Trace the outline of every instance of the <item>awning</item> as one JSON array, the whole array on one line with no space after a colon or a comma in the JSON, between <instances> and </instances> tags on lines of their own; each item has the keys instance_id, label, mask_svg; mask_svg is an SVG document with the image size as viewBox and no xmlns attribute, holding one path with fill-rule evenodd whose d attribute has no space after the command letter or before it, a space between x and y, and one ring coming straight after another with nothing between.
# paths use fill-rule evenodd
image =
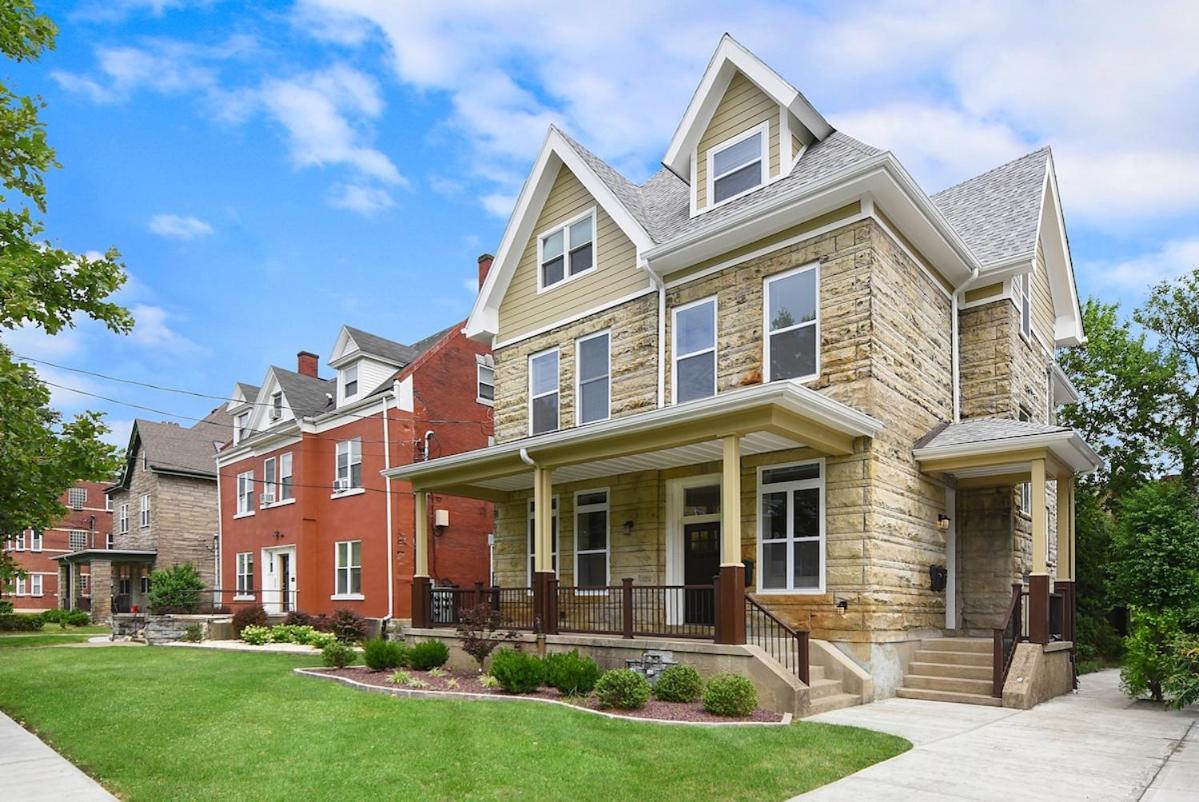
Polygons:
<instances>
[{"instance_id":1,"label":"awning","mask_svg":"<svg viewBox=\"0 0 1199 802\"><path fill-rule=\"evenodd\" d=\"M1032 460L1045 459L1047 476L1061 478L1092 472L1102 465L1102 460L1074 429L1016 420L984 418L970 420L938 427L916 443L913 453L924 472L948 475L968 483L989 484L1026 481Z\"/></svg>"},{"instance_id":2,"label":"awning","mask_svg":"<svg viewBox=\"0 0 1199 802\"><path fill-rule=\"evenodd\" d=\"M153 550L94 549L86 549L61 555L53 558L58 561L69 563L89 563L95 560L104 560L112 562L147 563L155 563L157 552Z\"/></svg>"}]
</instances>

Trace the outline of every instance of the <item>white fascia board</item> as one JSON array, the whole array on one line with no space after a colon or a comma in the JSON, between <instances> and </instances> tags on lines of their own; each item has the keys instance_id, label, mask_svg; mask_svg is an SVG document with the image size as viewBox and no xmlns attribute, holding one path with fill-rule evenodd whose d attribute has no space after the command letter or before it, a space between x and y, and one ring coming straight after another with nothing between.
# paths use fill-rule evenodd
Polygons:
<instances>
[{"instance_id":1,"label":"white fascia board","mask_svg":"<svg viewBox=\"0 0 1199 802\"><path fill-rule=\"evenodd\" d=\"M533 233L533 228L556 178L559 166L566 166L630 239L640 254L654 245L648 233L553 125L550 127L540 153L522 189L507 225L494 261L464 328L464 335L475 340L486 340L498 335L498 309L523 253L525 244Z\"/></svg>"},{"instance_id":2,"label":"white fascia board","mask_svg":"<svg viewBox=\"0 0 1199 802\"><path fill-rule=\"evenodd\" d=\"M1075 430L1005 438L996 440L957 444L948 446L913 449L913 456L918 461L923 461L960 456L993 455L999 460L1006 453L1044 447L1068 465L1078 474L1089 473L1102 465L1102 460Z\"/></svg>"},{"instance_id":3,"label":"white fascia board","mask_svg":"<svg viewBox=\"0 0 1199 802\"><path fill-rule=\"evenodd\" d=\"M234 447L217 453L215 460L218 468L224 467L247 458L257 457L275 450L297 444L302 441L300 424L291 425L279 431L263 432L257 437L245 440Z\"/></svg>"},{"instance_id":4,"label":"white fascia board","mask_svg":"<svg viewBox=\"0 0 1199 802\"><path fill-rule=\"evenodd\" d=\"M1061 367L1056 361L1051 361L1050 368L1053 384L1054 400L1056 405L1075 403L1079 400L1080 394L1076 387Z\"/></svg>"},{"instance_id":5,"label":"white fascia board","mask_svg":"<svg viewBox=\"0 0 1199 802\"><path fill-rule=\"evenodd\" d=\"M331 367L336 367L335 363L350 354L355 353L358 349L357 345L353 340L352 336L349 332L347 326L343 324L340 329L327 362Z\"/></svg>"},{"instance_id":6,"label":"white fascia board","mask_svg":"<svg viewBox=\"0 0 1199 802\"><path fill-rule=\"evenodd\" d=\"M1046 264L1055 313L1054 338L1057 346L1077 346L1086 342L1072 261L1052 155L1051 153L1047 161L1041 215L1038 225L1038 237L1045 252Z\"/></svg>"}]
</instances>

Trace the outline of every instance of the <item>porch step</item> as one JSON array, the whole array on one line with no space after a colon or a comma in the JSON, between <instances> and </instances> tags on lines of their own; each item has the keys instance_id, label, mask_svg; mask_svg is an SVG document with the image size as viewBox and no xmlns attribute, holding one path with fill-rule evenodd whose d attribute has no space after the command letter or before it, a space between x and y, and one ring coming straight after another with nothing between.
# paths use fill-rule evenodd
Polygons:
<instances>
[{"instance_id":1,"label":"porch step","mask_svg":"<svg viewBox=\"0 0 1199 802\"><path fill-rule=\"evenodd\" d=\"M997 707L1001 706L1001 700L992 696L972 693L966 693L915 688L901 687L896 691L898 698L916 699L934 701L962 703Z\"/></svg>"},{"instance_id":2,"label":"porch step","mask_svg":"<svg viewBox=\"0 0 1199 802\"><path fill-rule=\"evenodd\" d=\"M842 693L842 687L839 680L828 679L812 677L809 686L809 697L812 702L816 700L838 695Z\"/></svg>"},{"instance_id":3,"label":"porch step","mask_svg":"<svg viewBox=\"0 0 1199 802\"><path fill-rule=\"evenodd\" d=\"M993 640L982 638L947 637L943 638L932 638L922 640L920 649L926 651L943 651L963 653L981 653L990 656L993 648Z\"/></svg>"},{"instance_id":4,"label":"porch step","mask_svg":"<svg viewBox=\"0 0 1199 802\"><path fill-rule=\"evenodd\" d=\"M984 665L971 665L943 662L921 662L915 660L909 664L908 669L910 674L935 677L947 677L990 681L992 677L992 668L990 664Z\"/></svg>"},{"instance_id":5,"label":"porch step","mask_svg":"<svg viewBox=\"0 0 1199 802\"><path fill-rule=\"evenodd\" d=\"M942 650L932 650L921 648L916 651L912 662L927 663L933 663L964 666L983 667L990 667L992 663L992 657L990 653L970 652L961 652Z\"/></svg>"},{"instance_id":6,"label":"porch step","mask_svg":"<svg viewBox=\"0 0 1199 802\"><path fill-rule=\"evenodd\" d=\"M983 695L989 695L992 688L992 683L990 679L974 679L954 677L907 674L903 680L903 688Z\"/></svg>"},{"instance_id":7,"label":"porch step","mask_svg":"<svg viewBox=\"0 0 1199 802\"><path fill-rule=\"evenodd\" d=\"M810 698L808 715L813 715L834 710L860 705L862 701L857 694L837 693L819 698Z\"/></svg>"},{"instance_id":8,"label":"porch step","mask_svg":"<svg viewBox=\"0 0 1199 802\"><path fill-rule=\"evenodd\" d=\"M813 682L826 679L824 666L813 665L809 667L809 679Z\"/></svg>"}]
</instances>

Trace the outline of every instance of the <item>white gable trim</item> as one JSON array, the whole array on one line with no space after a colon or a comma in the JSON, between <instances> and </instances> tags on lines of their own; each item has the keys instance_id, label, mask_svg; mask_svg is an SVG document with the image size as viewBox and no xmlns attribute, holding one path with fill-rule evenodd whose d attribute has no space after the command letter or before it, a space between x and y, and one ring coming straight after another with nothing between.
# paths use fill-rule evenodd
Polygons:
<instances>
[{"instance_id":1,"label":"white gable trim","mask_svg":"<svg viewBox=\"0 0 1199 802\"><path fill-rule=\"evenodd\" d=\"M1043 247L1055 315L1054 338L1056 346L1074 346L1084 344L1086 339L1082 324L1082 315L1079 303L1073 268L1052 155L1051 153L1046 164L1041 213L1038 223L1037 241Z\"/></svg>"},{"instance_id":2,"label":"white gable trim","mask_svg":"<svg viewBox=\"0 0 1199 802\"><path fill-rule=\"evenodd\" d=\"M635 245L638 255L652 247L653 242L648 233L556 128L551 126L539 154L518 198L513 213L508 222L493 264L464 328L466 336L477 339L493 338L498 332L498 310L536 223L561 166L567 167Z\"/></svg>"},{"instance_id":3,"label":"white gable trim","mask_svg":"<svg viewBox=\"0 0 1199 802\"><path fill-rule=\"evenodd\" d=\"M332 367L336 367L335 363L344 357L358 352L360 349L350 333L347 326L343 325L340 330L327 363Z\"/></svg>"},{"instance_id":4,"label":"white gable trim","mask_svg":"<svg viewBox=\"0 0 1199 802\"><path fill-rule=\"evenodd\" d=\"M690 169L688 162L735 72L740 71L754 84L793 115L815 140L822 140L835 130L798 90L733 38L726 33L722 38L672 138L662 164L679 176L689 175Z\"/></svg>"}]
</instances>

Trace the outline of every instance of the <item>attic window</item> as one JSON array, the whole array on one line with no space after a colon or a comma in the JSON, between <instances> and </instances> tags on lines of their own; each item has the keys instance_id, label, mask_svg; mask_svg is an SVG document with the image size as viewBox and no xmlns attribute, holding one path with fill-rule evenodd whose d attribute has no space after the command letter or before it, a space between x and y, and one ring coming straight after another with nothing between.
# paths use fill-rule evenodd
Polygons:
<instances>
[{"instance_id":1,"label":"attic window","mask_svg":"<svg viewBox=\"0 0 1199 802\"><path fill-rule=\"evenodd\" d=\"M250 434L248 431L250 412L244 412L239 414L235 417L234 432L234 443L238 443Z\"/></svg>"},{"instance_id":2,"label":"attic window","mask_svg":"<svg viewBox=\"0 0 1199 802\"><path fill-rule=\"evenodd\" d=\"M346 367L343 373L344 379L344 396L348 398L352 397L358 393L358 365L356 363Z\"/></svg>"},{"instance_id":3,"label":"attic window","mask_svg":"<svg viewBox=\"0 0 1199 802\"><path fill-rule=\"evenodd\" d=\"M754 189L766 182L764 151L766 127L762 126L712 148L708 152L709 195L713 206L730 200Z\"/></svg>"},{"instance_id":4,"label":"attic window","mask_svg":"<svg viewBox=\"0 0 1199 802\"><path fill-rule=\"evenodd\" d=\"M595 211L591 210L580 217L576 218L549 232L541 235L539 239L539 290L544 290L595 268L594 237Z\"/></svg>"},{"instance_id":5,"label":"attic window","mask_svg":"<svg viewBox=\"0 0 1199 802\"><path fill-rule=\"evenodd\" d=\"M283 396L282 392L277 392L271 395L271 401L270 418L273 420L278 420L282 417L283 401Z\"/></svg>"}]
</instances>

